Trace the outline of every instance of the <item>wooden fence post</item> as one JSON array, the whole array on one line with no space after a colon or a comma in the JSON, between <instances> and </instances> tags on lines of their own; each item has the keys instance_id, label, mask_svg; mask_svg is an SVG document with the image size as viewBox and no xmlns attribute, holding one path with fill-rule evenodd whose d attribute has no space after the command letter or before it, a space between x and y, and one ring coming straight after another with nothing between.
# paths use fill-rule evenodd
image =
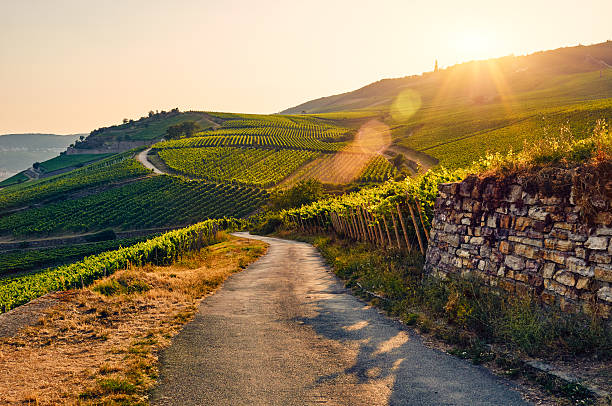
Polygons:
<instances>
[{"instance_id":1,"label":"wooden fence post","mask_svg":"<svg viewBox=\"0 0 612 406\"><path fill-rule=\"evenodd\" d=\"M362 212L361 207L358 207L357 210L358 217L360 222L363 235L363 238L364 242L367 242L367 237L365 225Z\"/></svg>"},{"instance_id":2,"label":"wooden fence post","mask_svg":"<svg viewBox=\"0 0 612 406\"><path fill-rule=\"evenodd\" d=\"M429 233L425 225L424 220L422 213L421 206L420 208L420 203L417 197L416 196L414 197L417 209L423 228L427 241L428 243L430 238L429 236Z\"/></svg>"},{"instance_id":3,"label":"wooden fence post","mask_svg":"<svg viewBox=\"0 0 612 406\"><path fill-rule=\"evenodd\" d=\"M365 216L368 228L368 231L371 243L375 245L377 243L375 234L370 214L365 208L364 211L364 216Z\"/></svg>"},{"instance_id":4,"label":"wooden fence post","mask_svg":"<svg viewBox=\"0 0 612 406\"><path fill-rule=\"evenodd\" d=\"M348 232L350 238L354 240L354 236L352 228L350 223L346 217L347 216L343 216L342 219Z\"/></svg>"},{"instance_id":5,"label":"wooden fence post","mask_svg":"<svg viewBox=\"0 0 612 406\"><path fill-rule=\"evenodd\" d=\"M387 236L388 242L389 242L388 246L392 246L393 244L386 219L384 215L382 217L383 221Z\"/></svg>"},{"instance_id":6,"label":"wooden fence post","mask_svg":"<svg viewBox=\"0 0 612 406\"><path fill-rule=\"evenodd\" d=\"M335 213L337 212L332 212L332 221L334 226L334 230L338 235L340 232L340 226L338 223L338 215Z\"/></svg>"},{"instance_id":7,"label":"wooden fence post","mask_svg":"<svg viewBox=\"0 0 612 406\"><path fill-rule=\"evenodd\" d=\"M332 226L333 231L336 233L338 233L338 229L337 220L334 212L331 212L330 215L330 219Z\"/></svg>"},{"instance_id":8,"label":"wooden fence post","mask_svg":"<svg viewBox=\"0 0 612 406\"><path fill-rule=\"evenodd\" d=\"M362 208L363 212L364 219L366 227L366 230L368 234L368 239L371 244L375 243L374 237L372 233L371 222L370 220L368 211L364 208Z\"/></svg>"},{"instance_id":9,"label":"wooden fence post","mask_svg":"<svg viewBox=\"0 0 612 406\"><path fill-rule=\"evenodd\" d=\"M381 237L378 232L377 229L377 224L375 219L372 213L368 213L370 214L370 218L372 222L372 228L375 235L377 244L380 246L383 244L380 238Z\"/></svg>"},{"instance_id":10,"label":"wooden fence post","mask_svg":"<svg viewBox=\"0 0 612 406\"><path fill-rule=\"evenodd\" d=\"M412 247L409 241L407 232L402 214L400 208L399 203L396 203L396 207L397 209L398 215L402 229L404 235L405 241L409 251L412 251Z\"/></svg>"},{"instance_id":11,"label":"wooden fence post","mask_svg":"<svg viewBox=\"0 0 612 406\"><path fill-rule=\"evenodd\" d=\"M364 217L367 225L367 229L370 241L372 244L376 244L376 239L369 214L369 213L366 209L362 209L364 210Z\"/></svg>"},{"instance_id":12,"label":"wooden fence post","mask_svg":"<svg viewBox=\"0 0 612 406\"><path fill-rule=\"evenodd\" d=\"M394 216L393 211L391 211L391 217L394 229L394 231L396 238L398 249L401 249L401 242L399 234L398 229L397 223Z\"/></svg>"},{"instance_id":13,"label":"wooden fence post","mask_svg":"<svg viewBox=\"0 0 612 406\"><path fill-rule=\"evenodd\" d=\"M412 208L409 202L407 201L406 203L409 209L409 210L413 223L419 246L422 255L425 255L425 252L420 233L418 225Z\"/></svg>"},{"instance_id":14,"label":"wooden fence post","mask_svg":"<svg viewBox=\"0 0 612 406\"><path fill-rule=\"evenodd\" d=\"M352 209L350 211L351 220L353 225L353 229L355 230L356 238L358 241L361 240L361 236L359 232L358 227L357 221L354 213Z\"/></svg>"},{"instance_id":15,"label":"wooden fence post","mask_svg":"<svg viewBox=\"0 0 612 406\"><path fill-rule=\"evenodd\" d=\"M377 221L376 225L379 233L381 243L381 247L383 247L384 249L385 243L384 236L382 232L381 226L380 225L380 221Z\"/></svg>"},{"instance_id":16,"label":"wooden fence post","mask_svg":"<svg viewBox=\"0 0 612 406\"><path fill-rule=\"evenodd\" d=\"M348 235L348 237L352 239L353 237L353 230L351 230L351 227L349 223L347 222L345 217L343 215L340 219L344 225L344 228L346 228L346 231Z\"/></svg>"}]
</instances>

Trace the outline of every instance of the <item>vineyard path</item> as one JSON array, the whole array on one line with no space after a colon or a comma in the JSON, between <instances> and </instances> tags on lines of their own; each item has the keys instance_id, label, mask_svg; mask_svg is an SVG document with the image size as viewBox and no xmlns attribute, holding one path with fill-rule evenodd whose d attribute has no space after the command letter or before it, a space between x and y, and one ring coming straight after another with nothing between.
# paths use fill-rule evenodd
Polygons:
<instances>
[{"instance_id":1,"label":"vineyard path","mask_svg":"<svg viewBox=\"0 0 612 406\"><path fill-rule=\"evenodd\" d=\"M158 405L302 405L322 404L345 405L526 405L511 383L495 376L485 369L424 345L418 335L353 296L333 274L315 248L305 243L238 233L242 237L253 238L270 243L268 253L242 272L231 277L218 292L202 302L193 320L185 326L161 356L159 386L152 392L152 403Z\"/></svg>"},{"instance_id":2,"label":"vineyard path","mask_svg":"<svg viewBox=\"0 0 612 406\"><path fill-rule=\"evenodd\" d=\"M141 163L148 169L152 170L154 173L159 174L164 174L164 172L163 172L155 166L148 160L147 155L151 148L147 148L149 149L144 150L137 155L137 160Z\"/></svg>"}]
</instances>

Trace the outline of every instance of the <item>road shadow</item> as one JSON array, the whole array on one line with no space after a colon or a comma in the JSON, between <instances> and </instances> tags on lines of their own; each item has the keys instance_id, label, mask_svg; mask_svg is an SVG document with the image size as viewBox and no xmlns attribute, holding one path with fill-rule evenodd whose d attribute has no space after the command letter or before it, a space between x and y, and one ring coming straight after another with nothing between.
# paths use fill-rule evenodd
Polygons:
<instances>
[{"instance_id":1,"label":"road shadow","mask_svg":"<svg viewBox=\"0 0 612 406\"><path fill-rule=\"evenodd\" d=\"M346 291L340 284L336 284L325 291L310 294L312 304L317 311L316 316L299 318L298 322L311 327L317 335L357 349L353 364L339 372L319 376L316 381L319 386L347 376L363 385L383 381L391 385L387 405L523 405L527 404L516 391L512 390L513 384L493 375L485 368L473 365L442 352L426 347L418 335L401 324L382 315L376 309L366 305Z\"/></svg>"}]
</instances>

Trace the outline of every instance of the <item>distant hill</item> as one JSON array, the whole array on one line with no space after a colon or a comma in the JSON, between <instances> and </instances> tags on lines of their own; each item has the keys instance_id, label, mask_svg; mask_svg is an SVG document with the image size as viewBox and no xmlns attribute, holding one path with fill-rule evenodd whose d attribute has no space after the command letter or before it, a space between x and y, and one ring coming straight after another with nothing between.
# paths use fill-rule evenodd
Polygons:
<instances>
[{"instance_id":1,"label":"distant hill","mask_svg":"<svg viewBox=\"0 0 612 406\"><path fill-rule=\"evenodd\" d=\"M29 167L35 162L41 162L56 156L79 138L82 134L61 135L53 134L8 134L4 135L0 135L0 180L11 176Z\"/></svg>"},{"instance_id":2,"label":"distant hill","mask_svg":"<svg viewBox=\"0 0 612 406\"><path fill-rule=\"evenodd\" d=\"M148 115L136 120L132 119L124 119L124 123L94 130L82 141L76 142L74 148L68 153L100 153L121 152L140 146L153 144L163 138L168 127L188 121L194 121L202 129L214 128L218 125L206 112L180 112L177 108L169 111L156 112L150 111Z\"/></svg>"},{"instance_id":3,"label":"distant hill","mask_svg":"<svg viewBox=\"0 0 612 406\"><path fill-rule=\"evenodd\" d=\"M521 149L525 140L540 139L566 125L576 137L584 137L592 130L599 119L612 120L612 40L600 44L562 48L523 56L510 56L488 60L467 62L434 72L394 79L384 79L351 92L317 99L285 110L281 114L308 114L318 118L332 120L341 125L358 127L371 120L382 122L389 128L394 145L398 148L407 148L429 155L445 166L456 167L464 166L481 157L488 151L497 152Z\"/></svg>"},{"instance_id":4,"label":"distant hill","mask_svg":"<svg viewBox=\"0 0 612 406\"><path fill-rule=\"evenodd\" d=\"M500 93L499 85L501 80L515 92L537 91L554 84L550 79L562 76L596 71L612 67L612 40L603 43L587 46L580 46L561 48L554 50L537 52L526 56L509 56L481 61L474 61L458 64L436 72L426 72L422 74L393 79L383 79L351 92L319 98L282 111L280 114L306 114L361 110L381 110L393 103L397 95L408 87L419 92L424 102L441 102L440 97L445 101L450 101L455 97L492 98ZM439 90L443 90L445 94L439 95ZM446 85L448 89L440 89Z\"/></svg>"}]
</instances>

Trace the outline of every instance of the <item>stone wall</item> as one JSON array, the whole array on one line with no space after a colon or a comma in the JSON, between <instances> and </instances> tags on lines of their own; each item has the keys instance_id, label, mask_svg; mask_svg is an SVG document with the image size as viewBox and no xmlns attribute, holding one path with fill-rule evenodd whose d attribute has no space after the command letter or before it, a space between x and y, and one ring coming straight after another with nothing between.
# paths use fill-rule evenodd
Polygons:
<instances>
[{"instance_id":1,"label":"stone wall","mask_svg":"<svg viewBox=\"0 0 612 406\"><path fill-rule=\"evenodd\" d=\"M512 294L528 294L549 305L558 305L564 312L596 312L609 319L612 305L612 212L611 208L612 178L606 174L587 177L585 171L573 169L502 178L485 178L469 177L464 182L440 184L425 267L428 272L443 278L449 275L465 276L475 274L493 286L497 286ZM599 192L592 195L584 194L590 183L595 183ZM584 179L590 179L585 186Z\"/></svg>"}]
</instances>

